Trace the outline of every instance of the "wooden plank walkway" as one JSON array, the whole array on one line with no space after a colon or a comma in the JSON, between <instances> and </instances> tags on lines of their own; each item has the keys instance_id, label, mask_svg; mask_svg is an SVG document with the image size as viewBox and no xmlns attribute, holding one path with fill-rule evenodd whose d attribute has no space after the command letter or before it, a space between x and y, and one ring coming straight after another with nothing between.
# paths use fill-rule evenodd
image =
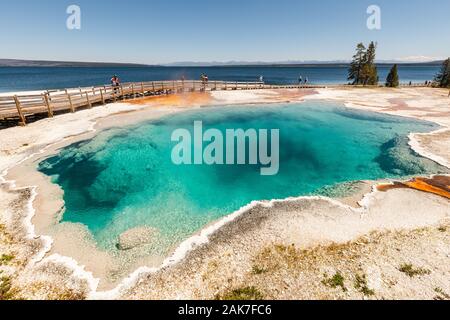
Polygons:
<instances>
[{"instance_id":1,"label":"wooden plank walkway","mask_svg":"<svg viewBox=\"0 0 450 320\"><path fill-rule=\"evenodd\" d=\"M268 89L288 89L311 88L342 87L347 85L269 85L259 82L240 82L210 81L206 84L200 81L160 81L129 83L125 83L116 88L109 85L84 88L76 88L61 90L46 91L40 94L34 94L10 96L0 96L0 122L10 121L17 121L19 125L26 125L27 118L36 117L53 117L56 112L75 112L79 109L86 108L91 108L96 105L102 105L109 103L142 97L187 92L200 92L222 90L245 90Z\"/></svg>"},{"instance_id":2,"label":"wooden plank walkway","mask_svg":"<svg viewBox=\"0 0 450 320\"><path fill-rule=\"evenodd\" d=\"M207 84L200 81L183 81L161 81L130 83L124 83L118 87L106 86L100 86L84 88L74 88L70 89L46 91L39 94L29 94L10 96L0 96L0 121L18 121L19 125L26 125L27 118L39 116L40 117L53 117L56 112L75 112L79 109L86 108L91 108L96 105L102 105L109 103L150 96L187 92L200 92L220 90L251 90L269 88L294 88L299 86L272 86L257 82L239 82L209 81Z\"/></svg>"}]
</instances>

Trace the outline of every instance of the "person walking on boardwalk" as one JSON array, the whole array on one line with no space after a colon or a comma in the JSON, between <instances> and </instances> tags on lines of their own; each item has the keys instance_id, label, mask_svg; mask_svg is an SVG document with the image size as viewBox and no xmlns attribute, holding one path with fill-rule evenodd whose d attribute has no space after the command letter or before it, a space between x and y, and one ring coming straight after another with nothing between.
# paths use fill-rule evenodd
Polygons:
<instances>
[{"instance_id":1,"label":"person walking on boardwalk","mask_svg":"<svg viewBox=\"0 0 450 320\"><path fill-rule=\"evenodd\" d=\"M307 85L309 81L308 77L305 77L304 84Z\"/></svg>"},{"instance_id":2,"label":"person walking on boardwalk","mask_svg":"<svg viewBox=\"0 0 450 320\"><path fill-rule=\"evenodd\" d=\"M303 77L300 75L298 79L299 86L300 85L301 85L303 81Z\"/></svg>"},{"instance_id":3,"label":"person walking on boardwalk","mask_svg":"<svg viewBox=\"0 0 450 320\"><path fill-rule=\"evenodd\" d=\"M206 74L202 74L201 77L202 87L202 91L205 91L206 89L206 87L208 83L208 76Z\"/></svg>"},{"instance_id":4,"label":"person walking on boardwalk","mask_svg":"<svg viewBox=\"0 0 450 320\"><path fill-rule=\"evenodd\" d=\"M110 81L112 86L116 86L118 81L118 77L115 75L114 74Z\"/></svg>"},{"instance_id":5,"label":"person walking on boardwalk","mask_svg":"<svg viewBox=\"0 0 450 320\"><path fill-rule=\"evenodd\" d=\"M264 83L264 76L262 75L260 75L259 80L260 83Z\"/></svg>"},{"instance_id":6,"label":"person walking on boardwalk","mask_svg":"<svg viewBox=\"0 0 450 320\"><path fill-rule=\"evenodd\" d=\"M118 88L120 85L120 80L117 75L114 75L111 79L111 85L114 89L114 93L117 93L118 92Z\"/></svg>"}]
</instances>

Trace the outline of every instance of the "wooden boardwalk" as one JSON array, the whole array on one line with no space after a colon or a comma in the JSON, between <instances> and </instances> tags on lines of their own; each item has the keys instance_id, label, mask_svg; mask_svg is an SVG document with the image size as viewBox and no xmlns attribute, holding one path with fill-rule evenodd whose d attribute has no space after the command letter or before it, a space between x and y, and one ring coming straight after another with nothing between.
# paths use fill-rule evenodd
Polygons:
<instances>
[{"instance_id":1,"label":"wooden boardwalk","mask_svg":"<svg viewBox=\"0 0 450 320\"><path fill-rule=\"evenodd\" d=\"M210 81L206 84L200 81L183 81L159 81L132 83L124 83L118 87L106 86L98 86L94 87L47 91L37 94L33 94L9 96L0 96L0 125L2 122L17 123L20 125L26 125L28 119L47 117L53 117L56 113L69 112L75 112L80 109L91 108L96 105L103 105L109 103L142 97L187 92L200 92L222 90L245 90L268 89L288 89L311 88L342 87L344 85L269 85L259 82L238 82Z\"/></svg>"},{"instance_id":2,"label":"wooden boardwalk","mask_svg":"<svg viewBox=\"0 0 450 320\"><path fill-rule=\"evenodd\" d=\"M0 96L0 122L10 121L16 121L20 125L26 125L27 118L44 117L52 117L59 112L75 112L80 109L91 108L96 105L104 105L104 104L150 96L188 92L200 92L220 90L251 90L269 88L299 88L299 86L273 86L258 82L239 82L209 81L207 84L200 81L183 81L161 81L130 83L124 83L118 87L106 86L98 86L94 87L47 91L37 94L33 94L9 96Z\"/></svg>"}]
</instances>

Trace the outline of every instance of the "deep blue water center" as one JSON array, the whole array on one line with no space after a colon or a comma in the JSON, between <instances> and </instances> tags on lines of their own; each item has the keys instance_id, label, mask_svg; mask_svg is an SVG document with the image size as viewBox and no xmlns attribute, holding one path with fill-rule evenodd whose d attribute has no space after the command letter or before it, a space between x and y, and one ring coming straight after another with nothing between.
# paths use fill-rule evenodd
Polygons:
<instances>
[{"instance_id":1,"label":"deep blue water center","mask_svg":"<svg viewBox=\"0 0 450 320\"><path fill-rule=\"evenodd\" d=\"M411 132L429 132L437 128L434 124L390 116L354 110L323 102L309 102L300 104L232 107L216 107L182 113L128 127L110 129L102 132L90 140L79 142L65 148L58 154L40 163L39 170L48 175L63 189L66 210L62 221L85 224L89 229L100 247L114 250L119 234L136 227L146 226L157 230L158 239L149 249L152 253L166 255L178 244L210 222L233 212L254 200L267 200L322 193L325 187L352 181L442 172L442 168L433 162L418 156L409 148L407 136ZM280 129L280 174L273 176L261 176L259 165L215 165L177 166L171 162L171 152L176 143L170 142L173 129L184 128L192 131L194 121L203 121L204 129L215 128L223 132L227 129Z\"/></svg>"}]
</instances>

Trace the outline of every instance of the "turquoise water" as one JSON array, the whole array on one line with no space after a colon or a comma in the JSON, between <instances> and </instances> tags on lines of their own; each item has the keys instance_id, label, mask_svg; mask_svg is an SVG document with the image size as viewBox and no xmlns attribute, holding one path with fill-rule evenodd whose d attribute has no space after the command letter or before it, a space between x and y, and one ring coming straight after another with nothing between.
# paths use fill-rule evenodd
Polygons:
<instances>
[{"instance_id":1,"label":"turquoise water","mask_svg":"<svg viewBox=\"0 0 450 320\"><path fill-rule=\"evenodd\" d=\"M443 168L433 162L416 155L407 147L409 132L428 132L437 128L434 124L395 117L347 109L340 106L319 102L308 102L300 104L262 106L220 107L188 112L129 127L111 129L100 133L92 139L74 144L65 148L58 154L40 163L39 170L48 175L63 188L66 207L63 221L81 223L89 227L100 247L116 251L117 237L125 231L138 226L148 226L158 230L158 240L148 248L148 252L157 254L166 255L178 244L210 222L233 212L254 200L266 200L322 193L325 187L350 181L443 172ZM280 170L277 176L261 176L259 165L212 166L175 166L171 160L171 152L174 145L171 141L172 131L182 127L192 131L193 122L201 119L205 128L230 129L280 129Z\"/></svg>"}]
</instances>

